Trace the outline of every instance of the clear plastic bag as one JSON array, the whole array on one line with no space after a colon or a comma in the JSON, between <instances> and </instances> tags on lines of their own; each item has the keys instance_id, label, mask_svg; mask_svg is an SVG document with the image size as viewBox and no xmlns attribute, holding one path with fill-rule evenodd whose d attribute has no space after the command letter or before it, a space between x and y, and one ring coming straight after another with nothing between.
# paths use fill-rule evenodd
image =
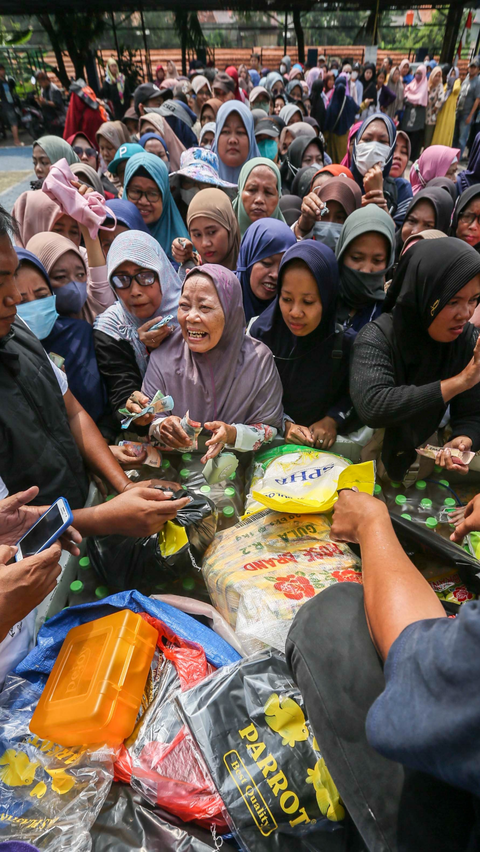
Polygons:
<instances>
[{"instance_id":1,"label":"clear plastic bag","mask_svg":"<svg viewBox=\"0 0 480 852\"><path fill-rule=\"evenodd\" d=\"M41 740L29 731L29 724L40 695L39 690L20 677L11 676L7 680L3 691L0 695L0 807L1 839L29 842L48 852L89 852L91 845L90 829L99 813L113 780L113 765L115 752L105 746L97 749L84 747L65 748L52 742Z\"/></svg>"},{"instance_id":2,"label":"clear plastic bag","mask_svg":"<svg viewBox=\"0 0 480 852\"><path fill-rule=\"evenodd\" d=\"M252 515L232 528L217 535L204 557L202 569L207 587L214 605L233 628L246 651L251 654L269 645L284 652L287 634L295 614L304 602L336 582L351 581L361 583L360 561L346 544L331 542L329 536L330 526L325 516L319 514L305 515L273 512L267 509Z\"/></svg>"}]
</instances>

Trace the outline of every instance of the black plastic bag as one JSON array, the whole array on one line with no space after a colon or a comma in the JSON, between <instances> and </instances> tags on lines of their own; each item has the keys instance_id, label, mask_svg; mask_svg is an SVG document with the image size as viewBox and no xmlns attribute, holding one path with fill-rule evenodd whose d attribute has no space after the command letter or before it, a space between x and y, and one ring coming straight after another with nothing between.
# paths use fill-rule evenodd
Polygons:
<instances>
[{"instance_id":1,"label":"black plastic bag","mask_svg":"<svg viewBox=\"0 0 480 852\"><path fill-rule=\"evenodd\" d=\"M110 590L121 591L134 588L144 594L163 593L172 593L210 600L200 569L200 560L205 550L214 538L217 519L216 511L213 503L202 495L188 492L193 501L179 511L175 520L166 525L160 534L139 538L116 535L90 537L87 542L87 552L94 570ZM179 535L180 543L171 545L175 530L183 529L186 536ZM168 537L168 547L164 541Z\"/></svg>"},{"instance_id":2,"label":"black plastic bag","mask_svg":"<svg viewBox=\"0 0 480 852\"><path fill-rule=\"evenodd\" d=\"M228 812L229 823L242 848L248 852L335 852L344 849L349 831L345 811L306 718L302 696L292 681L284 656L274 650L251 657L233 666L225 667L193 688L178 695L176 700L197 742Z\"/></svg>"},{"instance_id":3,"label":"black plastic bag","mask_svg":"<svg viewBox=\"0 0 480 852\"><path fill-rule=\"evenodd\" d=\"M152 806L131 789L115 782L91 831L92 841L92 852L154 852L209 852L211 848L216 848L214 840L208 832L193 825L183 823L157 806ZM234 848L224 842L220 848L226 852Z\"/></svg>"}]
</instances>

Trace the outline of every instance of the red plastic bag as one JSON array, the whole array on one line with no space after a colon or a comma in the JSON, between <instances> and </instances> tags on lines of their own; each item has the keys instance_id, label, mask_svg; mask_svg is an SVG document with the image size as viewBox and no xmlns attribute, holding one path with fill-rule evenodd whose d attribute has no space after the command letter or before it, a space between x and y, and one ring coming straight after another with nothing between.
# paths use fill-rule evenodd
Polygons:
<instances>
[{"instance_id":1,"label":"red plastic bag","mask_svg":"<svg viewBox=\"0 0 480 852\"><path fill-rule=\"evenodd\" d=\"M144 613L143 617L159 632L158 646L144 694L142 713L132 735L123 745L115 765L115 779L128 783L151 803L159 805L186 822L194 821L208 828L213 824L222 829L227 827L222 814L224 809L223 802L216 789L197 745L178 713L174 700L175 695L198 683L215 670L207 661L203 648L197 644L181 639L162 622Z\"/></svg>"}]
</instances>

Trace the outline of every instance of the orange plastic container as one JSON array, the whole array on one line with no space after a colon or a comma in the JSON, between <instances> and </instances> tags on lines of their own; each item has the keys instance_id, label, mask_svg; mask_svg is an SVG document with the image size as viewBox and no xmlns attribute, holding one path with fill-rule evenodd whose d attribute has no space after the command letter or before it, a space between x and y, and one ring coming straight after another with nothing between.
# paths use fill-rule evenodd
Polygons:
<instances>
[{"instance_id":1,"label":"orange plastic container","mask_svg":"<svg viewBox=\"0 0 480 852\"><path fill-rule=\"evenodd\" d=\"M65 746L70 746L106 743L111 746L117 746L132 733L158 637L157 631L139 615L127 609L71 629L66 637L30 723L30 731L43 739L48 739Z\"/></svg>"}]
</instances>

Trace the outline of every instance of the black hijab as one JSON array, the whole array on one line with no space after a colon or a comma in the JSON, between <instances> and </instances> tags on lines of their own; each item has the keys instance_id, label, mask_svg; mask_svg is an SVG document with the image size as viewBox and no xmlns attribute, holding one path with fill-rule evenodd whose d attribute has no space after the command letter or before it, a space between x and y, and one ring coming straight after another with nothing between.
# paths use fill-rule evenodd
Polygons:
<instances>
[{"instance_id":1,"label":"black hijab","mask_svg":"<svg viewBox=\"0 0 480 852\"><path fill-rule=\"evenodd\" d=\"M291 189L291 193L302 199L309 193L310 188L313 178L318 172L318 164L307 166L300 168L292 182Z\"/></svg>"},{"instance_id":2,"label":"black hijab","mask_svg":"<svg viewBox=\"0 0 480 852\"><path fill-rule=\"evenodd\" d=\"M421 190L414 196L407 209L405 216L405 222L409 214L420 201L426 200L430 202L434 209L435 217L435 229L436 229L448 234L453 210L454 202L451 196L442 188L437 186L435 187L428 186ZM402 235L402 227L397 231L396 240L396 260L400 257L404 242Z\"/></svg>"},{"instance_id":3,"label":"black hijab","mask_svg":"<svg viewBox=\"0 0 480 852\"><path fill-rule=\"evenodd\" d=\"M279 267L278 284L278 294L274 301L261 315L252 326L250 334L265 343L273 353L283 386L283 402L285 412L299 424L309 426L324 417L335 399L340 396L338 374L332 382L333 361L332 354L336 339L335 319L338 293L338 266L334 253L322 243L308 239L299 242L286 251ZM282 317L279 301L283 275L288 264L299 260L304 261L316 279L323 310L320 324L312 333L304 337L297 337L290 332ZM348 359L346 359L344 372L346 377Z\"/></svg>"},{"instance_id":4,"label":"black hijab","mask_svg":"<svg viewBox=\"0 0 480 852\"><path fill-rule=\"evenodd\" d=\"M293 181L297 173L302 167L302 161L306 149L312 144L317 146L324 159L324 149L323 144L320 138L315 136L313 137L300 136L292 141L288 149L285 160L281 167L282 185L285 193L287 189L290 194Z\"/></svg>"},{"instance_id":5,"label":"black hijab","mask_svg":"<svg viewBox=\"0 0 480 852\"><path fill-rule=\"evenodd\" d=\"M480 257L471 246L453 237L439 240L421 241L410 248L401 259L396 272L395 283L398 295L391 313L384 313L375 322L387 339L391 350L397 385L430 385L458 374L470 361L478 334L475 326L467 322L459 338L451 343L441 343L433 340L428 333L429 326L453 296L480 272ZM387 471L392 478L401 479L416 457L415 450L436 431L447 407L443 403L436 411L432 409L421 413L414 411L401 424L386 428L382 456Z\"/></svg>"},{"instance_id":6,"label":"black hijab","mask_svg":"<svg viewBox=\"0 0 480 852\"><path fill-rule=\"evenodd\" d=\"M455 203L458 196L457 187L456 183L452 181L444 176L439 176L441 177L436 177L427 182L425 188L432 188L439 187L443 189L449 193Z\"/></svg>"},{"instance_id":7,"label":"black hijab","mask_svg":"<svg viewBox=\"0 0 480 852\"><path fill-rule=\"evenodd\" d=\"M376 73L376 66L372 63L366 63L364 69L363 73L359 79L359 80L363 87L363 100L372 99L376 107L377 103ZM364 75L367 68L373 71L373 75L370 81L366 81Z\"/></svg>"},{"instance_id":8,"label":"black hijab","mask_svg":"<svg viewBox=\"0 0 480 852\"><path fill-rule=\"evenodd\" d=\"M324 80L318 79L313 82L310 96L311 100L311 107L310 114L317 122L321 131L323 131L325 119L326 109L322 94L324 86Z\"/></svg>"},{"instance_id":9,"label":"black hijab","mask_svg":"<svg viewBox=\"0 0 480 852\"><path fill-rule=\"evenodd\" d=\"M450 232L451 236L456 236L456 232L458 225L459 214L465 211L465 209L472 200L480 195L480 184L475 184L467 189L458 197L453 214Z\"/></svg>"}]
</instances>

